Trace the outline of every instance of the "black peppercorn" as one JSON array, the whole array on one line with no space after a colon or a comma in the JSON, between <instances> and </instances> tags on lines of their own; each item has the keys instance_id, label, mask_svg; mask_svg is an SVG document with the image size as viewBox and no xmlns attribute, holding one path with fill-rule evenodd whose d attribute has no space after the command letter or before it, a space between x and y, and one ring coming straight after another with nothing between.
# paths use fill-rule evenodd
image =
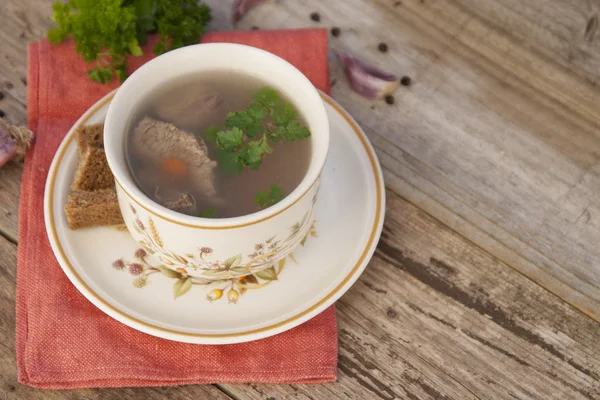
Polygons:
<instances>
[{"instance_id":1,"label":"black peppercorn","mask_svg":"<svg viewBox=\"0 0 600 400\"><path fill-rule=\"evenodd\" d=\"M257 26L253 26L252 25L251 30L257 30L260 28Z\"/></svg>"},{"instance_id":2,"label":"black peppercorn","mask_svg":"<svg viewBox=\"0 0 600 400\"><path fill-rule=\"evenodd\" d=\"M390 104L394 104L395 100L394 96L390 95L386 95L385 98L386 103L392 105Z\"/></svg>"},{"instance_id":3,"label":"black peppercorn","mask_svg":"<svg viewBox=\"0 0 600 400\"><path fill-rule=\"evenodd\" d=\"M410 86L412 81L411 82L411 78L407 76L403 76L400 81L400 83L404 86Z\"/></svg>"},{"instance_id":4,"label":"black peppercorn","mask_svg":"<svg viewBox=\"0 0 600 400\"><path fill-rule=\"evenodd\" d=\"M314 12L310 14L310 17L313 21L318 22L320 21L320 14L316 12Z\"/></svg>"},{"instance_id":5,"label":"black peppercorn","mask_svg":"<svg viewBox=\"0 0 600 400\"><path fill-rule=\"evenodd\" d=\"M339 36L341 32L340 28L336 27L334 27L331 29L331 33L334 37L338 37Z\"/></svg>"},{"instance_id":6,"label":"black peppercorn","mask_svg":"<svg viewBox=\"0 0 600 400\"><path fill-rule=\"evenodd\" d=\"M383 43L379 43L378 47L379 51L383 52L384 53L388 51L388 46L387 44L382 42Z\"/></svg>"},{"instance_id":7,"label":"black peppercorn","mask_svg":"<svg viewBox=\"0 0 600 400\"><path fill-rule=\"evenodd\" d=\"M1 101L4 97L4 93L2 92L0 92L0 99Z\"/></svg>"},{"instance_id":8,"label":"black peppercorn","mask_svg":"<svg viewBox=\"0 0 600 400\"><path fill-rule=\"evenodd\" d=\"M3 118L5 116L5 112L2 110L0 110L0 118Z\"/></svg>"}]
</instances>

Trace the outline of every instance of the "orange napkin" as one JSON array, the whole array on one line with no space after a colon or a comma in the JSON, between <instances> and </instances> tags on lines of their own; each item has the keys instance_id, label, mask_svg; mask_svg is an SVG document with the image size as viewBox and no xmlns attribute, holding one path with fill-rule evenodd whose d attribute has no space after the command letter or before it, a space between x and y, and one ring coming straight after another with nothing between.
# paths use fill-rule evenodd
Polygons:
<instances>
[{"instance_id":1,"label":"orange napkin","mask_svg":"<svg viewBox=\"0 0 600 400\"><path fill-rule=\"evenodd\" d=\"M56 150L67 131L84 111L118 84L102 85L91 82L86 75L87 67L76 53L72 42L55 46L44 40L29 45L28 96L29 126L37 135L36 143L27 155L20 199L16 342L19 381L35 387L56 389L94 387L150 386L221 382L259 382L282 383L319 382L335 380L337 365L337 333L334 307L330 308L301 326L272 337L252 342L232 345L193 345L164 340L139 332L120 323L103 313L84 298L69 281L59 266L51 250L44 227L43 204L44 187L49 167ZM219 32L205 35L202 42L235 42L259 47L285 58L301 70L320 89L329 91L327 60L327 35L325 30ZM130 59L130 72L152 57L148 48L145 57Z\"/></svg>"}]
</instances>

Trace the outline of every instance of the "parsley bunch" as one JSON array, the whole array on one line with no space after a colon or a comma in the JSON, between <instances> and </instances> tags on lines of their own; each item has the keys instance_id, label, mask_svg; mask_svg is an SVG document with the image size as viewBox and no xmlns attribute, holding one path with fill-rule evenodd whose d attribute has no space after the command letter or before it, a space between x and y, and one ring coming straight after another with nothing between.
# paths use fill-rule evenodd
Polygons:
<instances>
[{"instance_id":1,"label":"parsley bunch","mask_svg":"<svg viewBox=\"0 0 600 400\"><path fill-rule=\"evenodd\" d=\"M116 75L122 83L127 76L127 55L142 56L141 45L147 44L147 34L158 33L159 39L153 50L156 55L175 48L197 43L204 32L204 28L211 18L210 10L205 4L200 4L195 0L69 0L67 4L58 1L53 4L53 18L59 26L48 31L48 40L53 43L60 43L71 35L76 43L76 49L86 62L95 62L97 66L87 71L92 80L106 84Z\"/></svg>"},{"instance_id":2,"label":"parsley bunch","mask_svg":"<svg viewBox=\"0 0 600 400\"><path fill-rule=\"evenodd\" d=\"M224 172L239 174L245 166L257 171L260 166L263 157L273 151L268 142L279 142L283 140L293 141L311 136L310 131L302 125L295 110L291 104L282 100L276 91L268 88L263 88L254 94L253 100L246 109L229 113L224 122L225 130L218 127L209 127L206 132L207 139L215 145L218 161Z\"/></svg>"}]
</instances>

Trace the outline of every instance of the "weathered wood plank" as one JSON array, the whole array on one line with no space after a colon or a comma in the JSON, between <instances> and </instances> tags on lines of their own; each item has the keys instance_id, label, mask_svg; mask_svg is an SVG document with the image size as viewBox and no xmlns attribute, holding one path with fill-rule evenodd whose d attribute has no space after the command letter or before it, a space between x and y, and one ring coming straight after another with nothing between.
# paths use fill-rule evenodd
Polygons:
<instances>
[{"instance_id":1,"label":"weathered wood plank","mask_svg":"<svg viewBox=\"0 0 600 400\"><path fill-rule=\"evenodd\" d=\"M18 1L4 1L0 2L0 60L0 109L6 120L13 124L22 125L27 125L27 42L36 40L45 35L52 23L50 19L52 0L20 0ZM17 222L22 166L12 163L0 168L0 233L14 241L17 241Z\"/></svg>"},{"instance_id":2,"label":"weathered wood plank","mask_svg":"<svg viewBox=\"0 0 600 400\"><path fill-rule=\"evenodd\" d=\"M516 0L486 1L462 0L456 2L467 12L479 19L486 25L517 41L527 50L544 56L563 67L588 80L593 88L598 83L600 60L600 44L598 40L598 16L600 9L600 3L592 1L578 0L567 2L558 2L551 0L545 0L533 2L523 2Z\"/></svg>"},{"instance_id":3,"label":"weathered wood plank","mask_svg":"<svg viewBox=\"0 0 600 400\"><path fill-rule=\"evenodd\" d=\"M318 399L331 397L341 393L349 399L379 398L440 399L600 399L600 325L437 221L388 190L388 209L383 238L373 260L359 281L338 303L340 353L339 382L330 385L282 387L275 385L224 385L230 394L249 399L280 398Z\"/></svg>"},{"instance_id":4,"label":"weathered wood plank","mask_svg":"<svg viewBox=\"0 0 600 400\"><path fill-rule=\"evenodd\" d=\"M0 169L0 231L14 242L16 243L18 227L17 223L21 178L23 168L22 164L10 163Z\"/></svg>"},{"instance_id":5,"label":"weathered wood plank","mask_svg":"<svg viewBox=\"0 0 600 400\"><path fill-rule=\"evenodd\" d=\"M27 93L27 43L43 37L52 23L50 19L52 0L20 0L18 1L0 1L0 37L2 41L0 48L0 91L5 96L0 102L0 108L4 113L6 119L12 123L25 125L27 121L26 113Z\"/></svg>"},{"instance_id":6,"label":"weathered wood plank","mask_svg":"<svg viewBox=\"0 0 600 400\"><path fill-rule=\"evenodd\" d=\"M383 0L366 5L358 0L349 0L342 7L333 3L293 5L290 14L304 22L309 11L318 8L326 24L341 20L345 12L360 12L360 19L349 19L342 26L342 35L331 42L332 47L348 49L377 65L412 76L414 84L397 92L395 105L375 104L360 97L350 91L338 63L331 63L332 74L336 81L333 94L367 130L377 146L387 173L398 177L387 182L389 186L531 278L595 318L600 318L600 271L593 266L600 264L600 254L597 250L600 228L595 216L600 210L594 194L600 186L598 175L600 93L596 87L596 75L590 75L596 59L584 55L595 50L594 44L582 44L578 39L585 21L593 18L595 7L582 17L574 18L587 2L571 2L575 11L561 14L562 7L540 7L555 20L560 16L561 35L546 31L549 21L532 17L534 6L519 2L497 2L403 1L400 7ZM562 60L562 48L578 49L586 48L577 64ZM380 39L386 41L391 50L385 54L378 53L375 45ZM521 14L529 18L514 35L511 28L520 23ZM511 17L509 22L499 11L500 5ZM565 32L573 32L573 37L567 39Z\"/></svg>"},{"instance_id":7,"label":"weathered wood plank","mask_svg":"<svg viewBox=\"0 0 600 400\"><path fill-rule=\"evenodd\" d=\"M594 19L598 5L580 0L562 4L553 0L524 5L515 0L455 1L414 0L365 2L350 0L345 2L281 2L256 8L239 24L238 29L340 26L343 34L330 42L333 48L347 49L379 66L413 77L414 86L398 90L394 106L366 101L351 92L335 59L331 62L334 96L358 119L374 142L384 166L387 186L478 244L479 249L390 192L385 235L373 262L356 286L339 302L340 350L340 376L337 383L318 385L220 385L223 390L238 398L479 398L600 398L599 325L580 314L481 249L485 249L593 316L598 316L598 274L591 269L599 257L593 245L598 236L597 205L591 197L598 183L598 52ZM50 0L13 0L0 4L0 37L8 41L0 50L0 67L0 90L7 93L0 106L12 123L25 123L25 82L19 82L26 70L25 43L47 32ZM178 388L63 392L42 392L14 384L14 286L2 285L13 305L1 299L0 331L13 338L0 353L10 377L0 388L0 395L36 398L100 397L173 396L188 398L196 386ZM0 231L15 239L19 167L0 171L0 203ZM210 29L229 29L230 2L209 1L215 17ZM385 55L376 50L379 41L385 41L391 49ZM308 18L312 11L321 13L320 25ZM14 260L0 256L3 265L14 266Z\"/></svg>"}]
</instances>

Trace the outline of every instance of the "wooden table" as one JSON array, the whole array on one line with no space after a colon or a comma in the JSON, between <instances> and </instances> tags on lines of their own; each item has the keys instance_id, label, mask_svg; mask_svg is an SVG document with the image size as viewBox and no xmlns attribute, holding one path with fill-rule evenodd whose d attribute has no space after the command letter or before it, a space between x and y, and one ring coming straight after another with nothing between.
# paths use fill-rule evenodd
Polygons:
<instances>
[{"instance_id":1,"label":"wooden table","mask_svg":"<svg viewBox=\"0 0 600 400\"><path fill-rule=\"evenodd\" d=\"M360 122L376 148L385 173L388 201L386 224L377 252L361 279L337 304L340 337L338 382L319 385L219 385L66 391L39 391L17 383L14 345L17 218L21 165L8 165L0 172L0 399L97 399L152 398L279 399L600 399L600 151L600 34L597 30L600 3L586 0L397 0L283 1L254 9L238 24L237 29L263 28L340 27L341 35L330 39L330 48L348 50L376 65L412 78L412 85L397 89L394 105L363 99L350 90L338 61L329 57L334 97ZM12 124L26 123L26 43L42 37L50 26L50 0L1 0L0 11L0 108ZM230 30L230 1L212 0L213 30ZM387 43L389 52L378 51L379 42ZM310 13L319 12L320 22L311 21Z\"/></svg>"}]
</instances>

